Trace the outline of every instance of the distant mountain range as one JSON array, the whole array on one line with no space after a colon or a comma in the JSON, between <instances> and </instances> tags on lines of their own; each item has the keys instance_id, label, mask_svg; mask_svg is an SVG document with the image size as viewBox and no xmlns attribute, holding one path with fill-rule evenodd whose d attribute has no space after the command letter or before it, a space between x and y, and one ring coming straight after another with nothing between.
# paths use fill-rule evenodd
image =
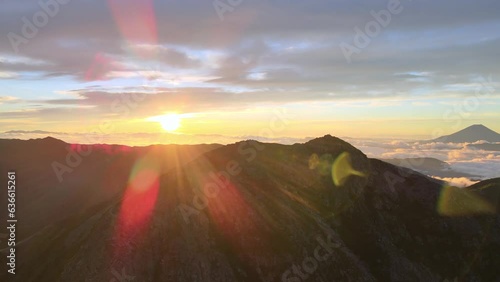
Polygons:
<instances>
[{"instance_id":1,"label":"distant mountain range","mask_svg":"<svg viewBox=\"0 0 500 282\"><path fill-rule=\"evenodd\" d=\"M479 141L484 140L488 142L500 142L500 134L490 129L485 126L480 124L476 124L468 127L464 129L450 135L440 137L430 141L436 142L455 143L471 143Z\"/></svg>"},{"instance_id":2,"label":"distant mountain range","mask_svg":"<svg viewBox=\"0 0 500 282\"><path fill-rule=\"evenodd\" d=\"M13 169L17 172L18 241L17 274L9 277L5 270L0 273L0 281L72 281L325 281L455 281L498 281L500 242L500 220L498 203L500 179L487 180L468 188L458 189L409 169L396 166L380 160L367 158L364 153L342 140L329 135L306 142L289 145L263 143L249 140L223 146L215 145L184 146L180 145L137 147L101 145L79 146L51 138L32 140L0 140L0 181L7 184L6 171ZM60 183L55 168L54 163L69 167ZM0 206L7 207L6 189L1 189ZM0 264L6 266L6 251L2 242ZM6 212L1 212L0 221L6 223ZM432 167L444 165L433 162Z\"/></svg>"},{"instance_id":3,"label":"distant mountain range","mask_svg":"<svg viewBox=\"0 0 500 282\"><path fill-rule=\"evenodd\" d=\"M381 159L384 161L393 164L397 166L408 168L429 176L444 178L457 178L464 177L468 178L472 180L478 180L481 178L479 176L458 171L453 170L450 165L446 162L433 158L429 158L407 158Z\"/></svg>"}]
</instances>

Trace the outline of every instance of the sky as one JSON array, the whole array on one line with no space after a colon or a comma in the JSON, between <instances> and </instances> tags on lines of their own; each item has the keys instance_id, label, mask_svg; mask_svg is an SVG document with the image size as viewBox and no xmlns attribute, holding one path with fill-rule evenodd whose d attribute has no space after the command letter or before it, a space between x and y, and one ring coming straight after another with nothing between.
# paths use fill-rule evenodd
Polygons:
<instances>
[{"instance_id":1,"label":"sky","mask_svg":"<svg viewBox=\"0 0 500 282\"><path fill-rule=\"evenodd\" d=\"M35 1L1 0L0 7L0 132L9 137L56 135L80 143L107 142L125 144L219 142L256 137L300 140L330 134L341 137L430 139L457 131L472 124L482 124L500 133L500 13L500 1L442 1L412 0L367 1L283 0L183 0L144 1L122 0L45 0Z\"/></svg>"}]
</instances>

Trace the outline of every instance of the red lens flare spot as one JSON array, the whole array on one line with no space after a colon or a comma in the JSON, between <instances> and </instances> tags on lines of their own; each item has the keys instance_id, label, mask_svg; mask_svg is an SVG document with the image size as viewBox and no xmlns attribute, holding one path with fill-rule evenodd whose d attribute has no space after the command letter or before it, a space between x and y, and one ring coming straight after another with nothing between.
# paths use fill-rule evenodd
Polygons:
<instances>
[{"instance_id":1,"label":"red lens flare spot","mask_svg":"<svg viewBox=\"0 0 500 282\"><path fill-rule=\"evenodd\" d=\"M157 199L160 183L159 179L160 173L159 163L152 158L145 157L134 165L128 183L121 205L120 213L118 217L116 232L114 237L116 242L115 257L121 257L129 251L128 248L132 243L140 243L141 238L148 226Z\"/></svg>"},{"instance_id":2,"label":"red lens flare spot","mask_svg":"<svg viewBox=\"0 0 500 282\"><path fill-rule=\"evenodd\" d=\"M103 80L107 79L106 75L111 71L116 69L111 59L105 55L101 53L97 53L99 54L96 54L90 66L85 73L84 77L86 81L92 81Z\"/></svg>"},{"instance_id":3,"label":"red lens flare spot","mask_svg":"<svg viewBox=\"0 0 500 282\"><path fill-rule=\"evenodd\" d=\"M142 0L138 1L134 0L108 0L108 4L112 13L114 19L117 26L125 40L131 45L140 44L157 45L157 32L156 19L154 9L154 5L152 0ZM148 52L141 54L137 54L141 57L152 55Z\"/></svg>"}]
</instances>

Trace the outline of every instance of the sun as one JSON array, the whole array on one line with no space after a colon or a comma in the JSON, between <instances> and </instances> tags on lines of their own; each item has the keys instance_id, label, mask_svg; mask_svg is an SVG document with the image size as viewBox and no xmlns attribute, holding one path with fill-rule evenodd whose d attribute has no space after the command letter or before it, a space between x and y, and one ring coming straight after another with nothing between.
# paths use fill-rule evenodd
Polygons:
<instances>
[{"instance_id":1,"label":"sun","mask_svg":"<svg viewBox=\"0 0 500 282\"><path fill-rule=\"evenodd\" d=\"M160 124L165 131L172 132L178 129L181 125L181 115L173 113L174 114L168 114L157 116L150 117L145 120L155 122L161 123Z\"/></svg>"},{"instance_id":2,"label":"sun","mask_svg":"<svg viewBox=\"0 0 500 282\"><path fill-rule=\"evenodd\" d=\"M165 131L173 131L177 130L180 126L181 119L179 115L175 114L168 114L170 115L166 115L158 117L158 121L159 121L162 127Z\"/></svg>"}]
</instances>

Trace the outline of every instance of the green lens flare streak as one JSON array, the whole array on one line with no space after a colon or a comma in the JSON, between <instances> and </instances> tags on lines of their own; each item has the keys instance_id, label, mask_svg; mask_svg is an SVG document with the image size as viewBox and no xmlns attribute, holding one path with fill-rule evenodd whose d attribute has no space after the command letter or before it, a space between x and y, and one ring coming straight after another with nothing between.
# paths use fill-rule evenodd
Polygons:
<instances>
[{"instance_id":1,"label":"green lens flare streak","mask_svg":"<svg viewBox=\"0 0 500 282\"><path fill-rule=\"evenodd\" d=\"M342 152L337 158L334 162L332 166L332 177L333 181L336 186L343 186L348 178L352 175L362 177L366 177L366 174L357 170L352 167L351 160L350 156L348 152Z\"/></svg>"}]
</instances>

